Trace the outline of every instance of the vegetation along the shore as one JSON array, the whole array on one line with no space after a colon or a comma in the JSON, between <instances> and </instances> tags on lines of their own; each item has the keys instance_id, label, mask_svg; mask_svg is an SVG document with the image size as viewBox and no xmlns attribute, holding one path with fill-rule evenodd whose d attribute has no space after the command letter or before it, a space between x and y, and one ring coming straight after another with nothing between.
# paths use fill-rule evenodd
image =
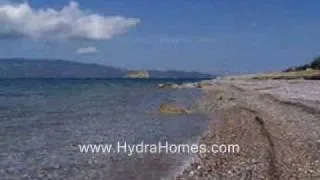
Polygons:
<instances>
[{"instance_id":1,"label":"vegetation along the shore","mask_svg":"<svg viewBox=\"0 0 320 180\"><path fill-rule=\"evenodd\" d=\"M295 67L291 67L285 70L284 72L300 71L304 71L309 69L310 70L320 70L320 56L315 58L314 59L311 63L310 63L302 65Z\"/></svg>"}]
</instances>

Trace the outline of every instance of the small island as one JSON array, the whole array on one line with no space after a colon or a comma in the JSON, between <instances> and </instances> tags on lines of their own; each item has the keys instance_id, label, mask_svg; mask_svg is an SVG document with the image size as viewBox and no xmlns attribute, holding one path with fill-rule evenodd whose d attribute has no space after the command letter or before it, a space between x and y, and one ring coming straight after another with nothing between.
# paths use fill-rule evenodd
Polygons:
<instances>
[{"instance_id":1,"label":"small island","mask_svg":"<svg viewBox=\"0 0 320 180\"><path fill-rule=\"evenodd\" d=\"M126 77L131 78L149 78L150 76L148 72L149 71L131 71L133 72L129 72L126 76Z\"/></svg>"}]
</instances>

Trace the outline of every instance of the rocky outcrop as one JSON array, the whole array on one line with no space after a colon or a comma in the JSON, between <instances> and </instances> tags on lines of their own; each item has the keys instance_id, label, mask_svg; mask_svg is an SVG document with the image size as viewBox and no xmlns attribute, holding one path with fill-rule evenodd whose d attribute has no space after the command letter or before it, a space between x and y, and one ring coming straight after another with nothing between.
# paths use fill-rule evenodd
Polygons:
<instances>
[{"instance_id":1,"label":"rocky outcrop","mask_svg":"<svg viewBox=\"0 0 320 180\"><path fill-rule=\"evenodd\" d=\"M180 106L172 104L161 104L159 109L160 113L165 114L178 114L176 115L183 114L188 114L192 112L192 111Z\"/></svg>"},{"instance_id":2,"label":"rocky outcrop","mask_svg":"<svg viewBox=\"0 0 320 180\"><path fill-rule=\"evenodd\" d=\"M131 78L149 78L150 76L148 72L149 71L135 71L128 73L126 77Z\"/></svg>"},{"instance_id":3,"label":"rocky outcrop","mask_svg":"<svg viewBox=\"0 0 320 180\"><path fill-rule=\"evenodd\" d=\"M196 87L199 88L203 88L212 86L212 83L208 81L202 81L198 83L197 83Z\"/></svg>"}]
</instances>

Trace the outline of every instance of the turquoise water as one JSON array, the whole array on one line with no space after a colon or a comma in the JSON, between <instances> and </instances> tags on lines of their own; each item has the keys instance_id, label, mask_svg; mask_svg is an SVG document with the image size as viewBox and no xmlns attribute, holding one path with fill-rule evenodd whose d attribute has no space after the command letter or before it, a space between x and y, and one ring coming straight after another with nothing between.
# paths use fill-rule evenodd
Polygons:
<instances>
[{"instance_id":1,"label":"turquoise water","mask_svg":"<svg viewBox=\"0 0 320 180\"><path fill-rule=\"evenodd\" d=\"M189 143L194 142L207 126L207 119L204 115L198 114L179 116L168 116L159 114L158 108L161 103L172 102L191 108L202 94L197 89L157 89L156 84L169 80L144 80L72 79L2 79L0 83L0 175L1 179L118 179L159 179L171 176L182 165L189 155L183 154L136 154L130 157L126 154L98 153L79 153L78 144L114 144L118 141L135 144L143 141L148 144L167 141L171 143Z\"/></svg>"}]
</instances>

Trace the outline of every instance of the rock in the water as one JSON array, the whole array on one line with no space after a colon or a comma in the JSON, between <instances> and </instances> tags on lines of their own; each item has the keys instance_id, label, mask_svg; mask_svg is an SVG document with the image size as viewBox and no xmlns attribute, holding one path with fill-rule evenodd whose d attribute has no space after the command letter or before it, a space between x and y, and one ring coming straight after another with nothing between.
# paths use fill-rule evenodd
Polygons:
<instances>
[{"instance_id":1,"label":"rock in the water","mask_svg":"<svg viewBox=\"0 0 320 180\"><path fill-rule=\"evenodd\" d=\"M191 110L185 109L187 108L176 106L178 105L168 104L161 104L160 107L160 109L159 109L161 113L166 114L186 114L191 113Z\"/></svg>"},{"instance_id":2,"label":"rock in the water","mask_svg":"<svg viewBox=\"0 0 320 180\"><path fill-rule=\"evenodd\" d=\"M202 82L199 82L197 85L198 89L199 88L209 87L212 86L212 83L208 82L204 82L206 81Z\"/></svg>"}]
</instances>

